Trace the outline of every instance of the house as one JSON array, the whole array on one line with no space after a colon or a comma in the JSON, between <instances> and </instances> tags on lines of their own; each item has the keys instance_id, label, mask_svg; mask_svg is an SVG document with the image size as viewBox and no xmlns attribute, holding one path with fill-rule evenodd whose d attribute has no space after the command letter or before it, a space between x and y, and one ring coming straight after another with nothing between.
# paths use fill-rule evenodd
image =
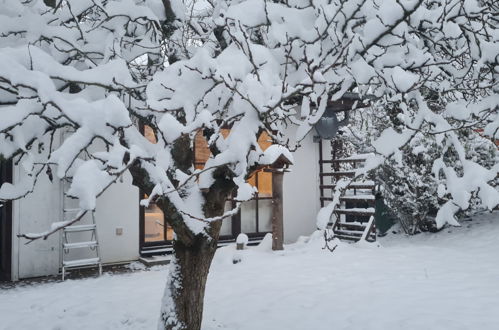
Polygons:
<instances>
[{"instance_id":1,"label":"house","mask_svg":"<svg viewBox=\"0 0 499 330\"><path fill-rule=\"evenodd\" d=\"M140 206L139 201L147 197L133 185L131 175L126 173L121 180L109 188L97 201L96 211L82 219L79 226L96 224L96 231L86 232L71 232L61 231L43 240L27 241L18 234L46 232L53 223L74 218L78 201L66 197L64 192L68 190L69 181L55 179L51 182L46 175L40 176L35 191L22 199L7 203L0 210L0 276L4 279L17 280L26 278L59 274L64 261L90 258L96 249L103 264L116 264L130 262L141 257L169 253L174 232L165 222L161 210L152 203L147 207ZM322 127L310 132L301 143L301 147L293 153L294 163L283 176L282 191L284 243L294 242L300 235L308 235L316 229L316 216L320 208L331 200L335 182L340 178L351 176L356 166L362 162L355 158L348 158L338 154L339 147L331 140L340 124L334 113L350 110L359 96L347 94L342 100L330 102L328 109L318 125ZM259 193L251 200L243 204L238 214L229 219L224 220L220 235L220 245L234 241L239 233L247 234L251 243L256 243L272 230L273 193L276 188L272 186L272 172L261 170L251 176L247 182L258 188ZM372 222L366 227L374 211L374 184L370 182L352 183L350 195L342 197L342 207L336 210L337 219L343 219L330 224L337 236L346 239L358 240L366 235L375 240L375 228ZM0 164L0 184L7 182L18 182L21 178L21 169L5 159ZM210 153L203 135L197 134L194 145L195 167L202 168ZM263 151L271 145L270 138L263 132L258 141ZM144 126L144 135L154 143L154 135ZM72 244L70 240L88 243L98 240L98 245ZM226 205L229 209L234 201L229 200ZM92 237L98 233L98 239Z\"/></svg>"},{"instance_id":2,"label":"house","mask_svg":"<svg viewBox=\"0 0 499 330\"><path fill-rule=\"evenodd\" d=\"M51 182L46 175L41 175L34 192L22 199L7 203L0 210L0 254L1 274L4 279L16 280L33 277L59 274L63 259L80 259L92 252L87 249L64 249L62 245L65 233L61 231L47 238L30 242L16 235L23 233L32 233L43 232L50 229L52 223L70 219L77 206L77 201L65 197L64 192L69 187L69 182L55 179ZM160 210L152 203L148 208L139 206L139 201L145 197L131 182L131 175L125 174L121 181L108 189L98 200L94 217L86 216L80 224L96 222L100 256L104 264L123 263L136 260L141 256L147 256L164 253L171 249L172 231L165 223ZM294 164L284 176L283 183L283 202L284 238L285 242L293 242L301 235L306 235L315 230L315 218L320 206L319 189L319 156L317 144L313 139L314 133L310 133L302 143L302 147L294 153ZM234 240L240 232L248 234L250 241L256 242L271 230L272 200L272 173L261 170L254 174L248 181L259 189L259 194L252 200L245 203L238 214L230 219L224 220L219 241L223 244ZM19 182L22 169L5 160L0 163L0 182ZM196 137L195 149L197 166L201 166L210 154L201 138ZM88 233L75 233L71 236L78 241L89 241ZM269 146L268 136L262 135L258 141L263 149Z\"/></svg>"}]
</instances>

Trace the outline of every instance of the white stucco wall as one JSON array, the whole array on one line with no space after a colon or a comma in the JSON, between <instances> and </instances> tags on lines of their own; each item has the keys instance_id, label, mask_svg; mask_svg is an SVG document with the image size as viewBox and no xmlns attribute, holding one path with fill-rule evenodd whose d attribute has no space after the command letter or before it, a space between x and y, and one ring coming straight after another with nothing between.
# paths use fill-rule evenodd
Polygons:
<instances>
[{"instance_id":1,"label":"white stucco wall","mask_svg":"<svg viewBox=\"0 0 499 330\"><path fill-rule=\"evenodd\" d=\"M42 175L38 181L35 191L24 198L13 203L13 279L39 276L57 274L59 269L59 256L60 246L59 235L55 235L51 236L45 240L40 239L27 244L27 240L17 237L17 234L24 233L37 233L49 230L52 222L60 221L60 187L58 182L51 183L45 175ZM21 174L21 169L15 166L14 175L14 180L18 181Z\"/></svg>"},{"instance_id":2,"label":"white stucco wall","mask_svg":"<svg viewBox=\"0 0 499 330\"><path fill-rule=\"evenodd\" d=\"M98 199L96 211L96 219L101 250L101 255L103 263L113 263L133 260L139 258L139 192L138 188L132 185L132 180L131 176L128 172L123 178L123 182L119 182L111 187ZM117 227L122 229L122 235L117 235L116 231Z\"/></svg>"},{"instance_id":3,"label":"white stucco wall","mask_svg":"<svg viewBox=\"0 0 499 330\"><path fill-rule=\"evenodd\" d=\"M61 264L63 252L61 248L62 233L57 233L44 240L40 239L26 245L26 240L16 236L20 233L34 233L43 232L49 229L52 223L63 220L63 205L62 184L58 179L51 183L45 175L41 175L34 192L22 199L14 202L13 209L13 245L12 276L14 280L25 278L58 274ZM101 256L103 263L113 263L134 260L139 257L139 198L138 189L131 185L131 177L128 173L123 180L112 187L98 199L95 217L97 224ZM69 255L65 255L70 259L91 257L95 254L88 249L71 250ZM18 181L22 170L17 166L14 171L14 180ZM73 234L76 240L80 234L82 241L89 240L88 233ZM81 223L89 223L91 218L87 217ZM116 228L121 228L122 235L117 235Z\"/></svg>"},{"instance_id":4,"label":"white stucco wall","mask_svg":"<svg viewBox=\"0 0 499 330\"><path fill-rule=\"evenodd\" d=\"M318 144L313 142L313 136L316 131L311 131L301 143L301 147L293 153L294 161L294 165L290 167L290 172L284 174L283 193L284 225L284 235L285 243L290 243L295 241L299 236L311 234L316 228L316 215L320 208L319 195L319 161ZM288 133L293 135L293 132Z\"/></svg>"}]
</instances>

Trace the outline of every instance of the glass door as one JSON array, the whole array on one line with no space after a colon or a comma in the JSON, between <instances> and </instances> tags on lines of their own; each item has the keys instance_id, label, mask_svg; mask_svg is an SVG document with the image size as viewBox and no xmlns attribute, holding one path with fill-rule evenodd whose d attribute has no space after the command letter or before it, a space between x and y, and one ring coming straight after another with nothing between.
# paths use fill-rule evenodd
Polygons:
<instances>
[{"instance_id":1,"label":"glass door","mask_svg":"<svg viewBox=\"0 0 499 330\"><path fill-rule=\"evenodd\" d=\"M163 254L171 250L171 245L173 238L173 229L166 223L164 215L160 208L155 203L151 202L148 207L141 206L140 236L140 252L143 256L158 254ZM144 194L143 198L148 198Z\"/></svg>"}]
</instances>

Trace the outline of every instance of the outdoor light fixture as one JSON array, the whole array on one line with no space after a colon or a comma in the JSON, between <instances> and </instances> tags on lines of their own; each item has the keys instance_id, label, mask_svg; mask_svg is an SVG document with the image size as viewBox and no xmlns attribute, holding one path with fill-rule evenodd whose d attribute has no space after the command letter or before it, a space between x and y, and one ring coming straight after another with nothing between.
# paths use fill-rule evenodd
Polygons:
<instances>
[{"instance_id":1,"label":"outdoor light fixture","mask_svg":"<svg viewBox=\"0 0 499 330\"><path fill-rule=\"evenodd\" d=\"M345 111L345 118L340 121L338 120L334 106L327 106L323 115L320 119L315 125L315 128L321 139L327 140L331 140L336 136L338 131L340 127L347 125L349 120L348 111Z\"/></svg>"}]
</instances>

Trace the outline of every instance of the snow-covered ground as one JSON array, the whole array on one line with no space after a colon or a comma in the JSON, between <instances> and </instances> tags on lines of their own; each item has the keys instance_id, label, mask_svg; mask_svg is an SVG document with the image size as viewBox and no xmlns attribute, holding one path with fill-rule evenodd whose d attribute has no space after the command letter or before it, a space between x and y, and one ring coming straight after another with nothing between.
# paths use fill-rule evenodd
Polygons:
<instances>
[{"instance_id":1,"label":"snow-covered ground","mask_svg":"<svg viewBox=\"0 0 499 330\"><path fill-rule=\"evenodd\" d=\"M437 234L423 234L408 238L401 235L390 235L371 245L342 244L332 253L321 249L322 245L319 240L287 246L286 252L273 253L261 248L254 248L241 253L242 262L233 265L234 247L226 247L218 251L209 277L204 318L204 329L252 329L298 329L302 330L379 329L385 330L414 329L486 329L499 330L499 212L476 217L459 228L449 228ZM158 316L160 300L167 271L164 266L150 270L118 275L107 275L97 278L24 286L0 291L0 329L20 330L25 329L155 329Z\"/></svg>"}]
</instances>

